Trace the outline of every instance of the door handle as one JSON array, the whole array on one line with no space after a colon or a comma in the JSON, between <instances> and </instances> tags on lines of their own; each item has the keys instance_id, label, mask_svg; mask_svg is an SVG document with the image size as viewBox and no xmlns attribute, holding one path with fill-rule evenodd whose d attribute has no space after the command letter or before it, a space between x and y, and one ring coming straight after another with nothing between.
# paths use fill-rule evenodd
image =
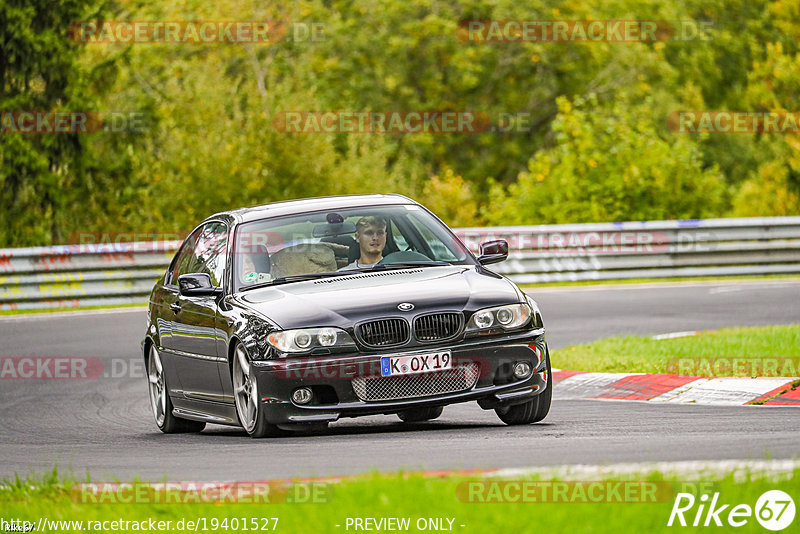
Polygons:
<instances>
[{"instance_id":1,"label":"door handle","mask_svg":"<svg viewBox=\"0 0 800 534\"><path fill-rule=\"evenodd\" d=\"M177 314L177 313L181 311L181 307L180 303L176 302L174 302L169 306L172 311Z\"/></svg>"}]
</instances>

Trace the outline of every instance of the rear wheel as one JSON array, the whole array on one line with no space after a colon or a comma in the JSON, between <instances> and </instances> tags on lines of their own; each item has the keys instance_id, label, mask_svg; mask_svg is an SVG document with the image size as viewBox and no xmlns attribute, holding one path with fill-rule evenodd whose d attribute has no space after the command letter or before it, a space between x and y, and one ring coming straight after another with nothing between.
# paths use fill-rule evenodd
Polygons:
<instances>
[{"instance_id":1,"label":"rear wheel","mask_svg":"<svg viewBox=\"0 0 800 534\"><path fill-rule=\"evenodd\" d=\"M156 423L160 430L165 433L182 433L201 432L207 423L179 418L173 415L173 406L169 395L162 361L158 352L152 344L149 349L147 364L150 402Z\"/></svg>"},{"instance_id":2,"label":"rear wheel","mask_svg":"<svg viewBox=\"0 0 800 534\"><path fill-rule=\"evenodd\" d=\"M430 407L414 408L402 411L397 414L400 419L405 422L418 422L436 419L443 413L443 406Z\"/></svg>"},{"instance_id":3,"label":"rear wheel","mask_svg":"<svg viewBox=\"0 0 800 534\"><path fill-rule=\"evenodd\" d=\"M547 380L545 390L530 401L524 403L511 406L496 408L495 411L499 418L505 423L509 425L517 425L534 423L542 420L548 415L552 398L552 376L549 355L549 350L546 349L546 358Z\"/></svg>"},{"instance_id":4,"label":"rear wheel","mask_svg":"<svg viewBox=\"0 0 800 534\"><path fill-rule=\"evenodd\" d=\"M280 431L277 426L266 422L263 409L260 402L260 395L258 389L258 385L252 365L246 350L241 344L237 344L234 351L232 370L235 403L238 417L241 425L252 438L260 438L278 435Z\"/></svg>"}]
</instances>

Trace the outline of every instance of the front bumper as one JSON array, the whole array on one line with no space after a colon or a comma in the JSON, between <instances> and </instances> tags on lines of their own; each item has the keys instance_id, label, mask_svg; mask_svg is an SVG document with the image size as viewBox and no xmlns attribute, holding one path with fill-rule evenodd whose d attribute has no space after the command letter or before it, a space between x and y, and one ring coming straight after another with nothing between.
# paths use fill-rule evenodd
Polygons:
<instances>
[{"instance_id":1,"label":"front bumper","mask_svg":"<svg viewBox=\"0 0 800 534\"><path fill-rule=\"evenodd\" d=\"M455 343L433 346L425 350L390 351L372 354L361 353L319 357L296 357L252 362L258 382L258 389L267 422L274 424L328 422L344 417L394 413L414 407L439 406L476 400L485 409L522 403L543 392L547 386L548 355L543 328L513 334L469 339ZM380 380L381 356L435 352L450 349L454 366L478 364L479 372L474 385L464 390L389 400L364 400L358 396L353 386L353 379L369 378ZM311 403L304 405L295 404L291 399L292 392L299 387L310 387L314 393ZM515 379L511 370L514 362L529 361L535 369L529 378ZM416 375L405 375L425 380L433 375L422 373Z\"/></svg>"}]
</instances>

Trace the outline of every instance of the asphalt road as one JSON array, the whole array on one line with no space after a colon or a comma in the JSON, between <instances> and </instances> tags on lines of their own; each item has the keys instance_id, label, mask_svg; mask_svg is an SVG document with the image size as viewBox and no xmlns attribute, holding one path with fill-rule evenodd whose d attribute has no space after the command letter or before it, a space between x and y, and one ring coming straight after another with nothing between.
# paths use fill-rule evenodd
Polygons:
<instances>
[{"instance_id":1,"label":"asphalt road","mask_svg":"<svg viewBox=\"0 0 800 534\"><path fill-rule=\"evenodd\" d=\"M83 479L88 471L94 480L128 479L233 480L364 473L373 469L454 469L683 460L790 458L800 456L800 411L783 407L720 407L570 400L558 400L558 389L551 414L544 423L522 427L504 427L493 413L471 404L447 407L439 421L404 425L394 415L342 420L331 425L327 432L256 441L234 428L210 426L200 435L162 435L151 420L138 345L146 325L143 309L70 315L0 318L2 356L90 356L102 359L111 376L92 380L2 379L0 385L0 477L49 471L54 465ZM616 334L653 334L734 326L800 323L800 281L766 281L751 282L530 290L542 308L552 349Z\"/></svg>"}]
</instances>

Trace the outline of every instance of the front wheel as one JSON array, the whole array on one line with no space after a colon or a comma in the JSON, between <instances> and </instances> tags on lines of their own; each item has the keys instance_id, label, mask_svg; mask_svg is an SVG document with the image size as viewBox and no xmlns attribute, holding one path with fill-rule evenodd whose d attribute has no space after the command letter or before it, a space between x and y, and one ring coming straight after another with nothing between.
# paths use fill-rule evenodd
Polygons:
<instances>
[{"instance_id":1,"label":"front wheel","mask_svg":"<svg viewBox=\"0 0 800 534\"><path fill-rule=\"evenodd\" d=\"M261 405L258 385L250 359L245 349L240 343L235 348L232 369L232 375L234 390L235 405L240 423L247 433L254 438L260 438L278 435L280 432L277 426L266 422L263 409Z\"/></svg>"},{"instance_id":2,"label":"front wheel","mask_svg":"<svg viewBox=\"0 0 800 534\"><path fill-rule=\"evenodd\" d=\"M552 396L552 375L549 354L549 350L546 349L546 362L547 376L546 389L530 401L520 404L512 406L496 408L495 411L499 418L505 423L509 425L517 425L535 423L541 421L548 415L551 404Z\"/></svg>"},{"instance_id":3,"label":"front wheel","mask_svg":"<svg viewBox=\"0 0 800 534\"><path fill-rule=\"evenodd\" d=\"M194 433L202 431L207 423L179 418L173 415L173 406L169 395L162 361L158 352L152 344L149 348L147 366L150 404L158 428L164 433Z\"/></svg>"}]
</instances>

